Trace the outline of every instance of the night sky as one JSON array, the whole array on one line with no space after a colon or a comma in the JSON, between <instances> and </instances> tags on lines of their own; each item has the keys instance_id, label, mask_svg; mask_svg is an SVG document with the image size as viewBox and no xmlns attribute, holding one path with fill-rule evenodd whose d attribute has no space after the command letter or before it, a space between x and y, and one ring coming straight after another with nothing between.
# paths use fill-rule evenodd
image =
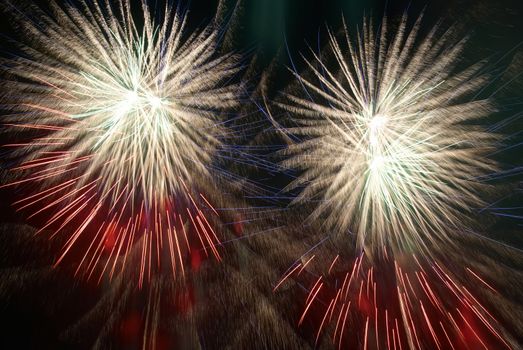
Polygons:
<instances>
[{"instance_id":1,"label":"night sky","mask_svg":"<svg viewBox=\"0 0 523 350\"><path fill-rule=\"evenodd\" d=\"M218 262L192 250L184 258L189 274L188 281L171 281L165 271L159 271L143 286L136 284L136 265L115 278L88 279L73 275L79 256L73 256L63 264L52 267L67 237L52 238L35 232L43 222L32 220L12 206L25 190L8 186L0 188L0 348L5 349L305 349L334 349L339 345L326 340L315 346L317 324L322 321L320 311L314 309L303 325L297 326L314 279L301 275L275 293L272 289L296 261L306 262L305 253L318 247L314 262L328 266L344 243L331 238L324 227L306 220L311 208L290 206L291 199L301 190L283 191L298 173L279 168L284 140L267 118L268 109L285 124L285 114L269 101L281 101L283 93L299 91L292 71L301 73L308 70L304 60L324 51L328 41L328 29L337 34L341 32L343 17L351 34L361 29L363 17L370 17L378 24L385 14L393 27L406 12L410 27L422 13L421 34L426 33L438 22L442 27L455 26L457 35L469 37L457 68L483 62L489 81L479 96L492 99L496 110L484 121L486 127L499 135L495 150L488 156L499 164L499 170L483 179L489 186L483 196L487 206L473 209L469 217L472 234L456 237L456 247L435 253L435 258L456 269L470 266L494 286L497 294L483 293L483 284L457 273L460 282L479 292L481 301L493 312L514 349L523 348L523 2L515 0L387 0L323 0L225 0L226 6L218 19L221 36L218 52L232 52L238 55L241 68L230 80L243 83L240 104L225 113L229 120L224 124L235 132L219 166L235 176L236 183L213 187L205 183L202 187L222 210L217 220L224 229L223 260ZM19 27L20 17L35 21L33 4L49 14L49 1L0 0L0 49L2 82L9 78L10 59L24 55L18 41L27 42ZM187 33L194 31L213 21L217 13L218 0L191 0L178 3L179 11L187 11ZM3 125L0 134L0 184L9 183L16 159L8 145L22 137ZM363 349L362 332L347 333L344 348ZM9 115L4 85L0 83L1 114ZM384 268L378 276L386 286L393 283L388 274L395 270ZM470 350L482 348L472 335L464 334ZM131 0L138 24L141 12L138 1ZM500 343L493 337L487 339L487 348L497 349ZM78 0L56 1L59 6L78 6ZM163 8L163 0L147 0L151 8ZM341 252L347 264L354 263L355 254Z\"/></svg>"}]
</instances>

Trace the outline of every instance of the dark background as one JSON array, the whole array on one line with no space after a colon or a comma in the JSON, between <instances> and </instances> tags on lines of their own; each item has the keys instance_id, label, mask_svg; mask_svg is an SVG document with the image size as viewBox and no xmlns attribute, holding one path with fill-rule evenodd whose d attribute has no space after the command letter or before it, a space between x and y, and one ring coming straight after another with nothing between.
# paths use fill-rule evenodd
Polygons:
<instances>
[{"instance_id":1,"label":"dark background","mask_svg":"<svg viewBox=\"0 0 523 350\"><path fill-rule=\"evenodd\" d=\"M273 70L269 94L274 96L288 85L293 76L283 67L290 66L299 71L304 67L300 54L310 57L310 48L318 52L326 42L326 28L340 29L342 15L348 24L349 31L354 31L361 25L363 16L371 16L378 22L385 12L390 19L398 19L405 11L412 22L424 11L424 30L430 28L441 19L445 25L455 24L461 33L471 36L461 64L465 65L486 59L493 83L484 91L485 96L493 96L500 110L490 120L493 126L503 121L511 120L498 130L503 136L499 152L492 156L500 162L503 170L500 174L494 174L489 181L500 186L499 196L492 195L490 208L481 214L497 219L488 230L488 237L523 249L523 202L520 183L523 178L523 126L521 114L523 103L523 20L523 2L515 0L434 0L430 1L378 0L357 1L353 0L244 0L238 15L231 24L235 28L232 50L246 56L245 62L257 56L255 73L250 76L248 85L254 89L260 76L275 62L279 65ZM83 285L70 286L68 279L60 276L37 285L20 280L14 292L8 280L21 278L16 275L18 266L29 266L37 272L50 263L45 251L54 251L53 243L43 242L44 249L18 249L28 234L19 239L10 234L11 224L25 222L11 208L13 193L0 189L0 217L2 237L0 244L0 268L2 272L0 284L0 347L18 346L22 348L55 348L66 347L60 335L63 328L89 309L99 296L97 290ZM15 40L21 39L10 13L14 9L4 0L0 0L2 10L0 24L0 56L10 57L19 53ZM181 8L189 11L188 30L202 27L214 18L218 1L210 0L194 0L181 3ZM23 10L29 2L8 0ZM43 9L49 8L47 1L33 1ZM47 306L34 302L46 295ZM162 1L149 0L150 6L158 6ZM64 296L76 295L72 302ZM274 180L274 186L281 186L280 180ZM4 169L10 165L3 160L2 165ZM64 306L61 302L62 298L69 300ZM76 0L66 2L74 5ZM31 279L30 274L23 278Z\"/></svg>"}]
</instances>

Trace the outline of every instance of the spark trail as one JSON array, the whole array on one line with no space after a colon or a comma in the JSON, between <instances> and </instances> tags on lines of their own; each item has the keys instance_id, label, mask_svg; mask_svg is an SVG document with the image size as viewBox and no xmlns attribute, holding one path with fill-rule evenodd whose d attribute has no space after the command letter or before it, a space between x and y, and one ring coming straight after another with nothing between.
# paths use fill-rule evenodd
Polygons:
<instances>
[{"instance_id":1,"label":"spark trail","mask_svg":"<svg viewBox=\"0 0 523 350\"><path fill-rule=\"evenodd\" d=\"M375 35L371 21L366 21L355 39L350 37L346 27L342 41L329 31L329 45L325 53L306 62L310 75L296 75L303 88L307 90L307 98L291 94L280 104L289 114L293 124L287 131L299 137L301 142L291 142L285 153L290 157L283 164L302 172L289 188L304 187L295 202L320 200L311 217L320 220L337 233L355 232L357 245L371 255L385 246L401 251L405 250L430 252L433 247L451 242L448 232L458 232L472 208L482 206L479 195L484 185L477 179L496 167L486 156L496 137L480 128L481 119L493 111L489 100L473 100L474 95L486 82L479 63L461 71L456 69L466 40L455 41L452 29L441 34L437 25L424 36L419 35L421 17L409 31L405 15L395 33L390 34L386 18Z\"/></svg>"},{"instance_id":2,"label":"spark trail","mask_svg":"<svg viewBox=\"0 0 523 350\"><path fill-rule=\"evenodd\" d=\"M68 257L80 255L78 268L90 276L96 271L113 275L115 269L123 267L130 251L137 245L141 251L140 280L150 275L152 268L168 265L173 273L184 272L185 255L195 247L220 260L218 248L220 238L213 228L212 217L218 215L200 188L211 188L217 175L209 171L215 151L220 147L226 131L222 128L220 113L236 104L238 86L228 81L238 69L236 56L217 54L218 28L212 25L198 32L185 33L186 16L168 7L161 13L151 11L146 2L142 1L143 27L136 25L129 1L80 1L76 7L51 4L52 15L40 12L39 21L21 21L27 44L22 47L25 56L6 61L5 88L1 100L11 110L4 123L18 135L16 142L4 146L12 149L19 164L12 169L17 178L3 186L19 186L27 195L15 203L17 209L30 213L28 217L41 223L40 231L51 230L54 235L67 235L63 250L55 264Z\"/></svg>"},{"instance_id":3,"label":"spark trail","mask_svg":"<svg viewBox=\"0 0 523 350\"><path fill-rule=\"evenodd\" d=\"M337 344L338 348L380 349L465 349L471 347L481 349L499 348L512 349L511 345L506 339L498 320L475 293L476 289L465 285L444 263L413 255L403 255L396 259L385 251L380 262L370 260L364 253L349 262L338 255L332 259L332 263L324 274L300 273L305 267L305 263L298 263L295 268L282 277L275 290L290 279L299 280L309 285L304 308L298 323L301 327L307 321L313 329L316 346L321 341L328 341ZM474 282L489 289L489 293L498 294L494 287L468 267L457 271L462 275L467 275Z\"/></svg>"}]
</instances>

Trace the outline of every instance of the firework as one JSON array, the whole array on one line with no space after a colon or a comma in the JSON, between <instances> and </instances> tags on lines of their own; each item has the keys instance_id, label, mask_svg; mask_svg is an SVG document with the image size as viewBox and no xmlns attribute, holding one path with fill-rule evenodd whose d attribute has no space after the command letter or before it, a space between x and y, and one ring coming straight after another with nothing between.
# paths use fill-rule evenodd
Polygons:
<instances>
[{"instance_id":1,"label":"firework","mask_svg":"<svg viewBox=\"0 0 523 350\"><path fill-rule=\"evenodd\" d=\"M339 348L384 349L459 349L471 347L480 348L512 348L502 332L499 322L475 294L474 290L463 284L457 274L482 287L491 295L499 295L497 290L469 267L452 272L443 263L414 255L403 255L395 259L385 251L379 263L373 262L363 253L349 263L337 254L322 274L304 273L315 256L311 256L304 262L296 263L276 286L275 291L290 278L299 278L309 284L304 309L298 322L302 327L307 319L315 329L314 338L317 345L321 339L337 344Z\"/></svg>"},{"instance_id":2,"label":"firework","mask_svg":"<svg viewBox=\"0 0 523 350\"><path fill-rule=\"evenodd\" d=\"M385 246L402 250L422 249L429 252L430 246L448 242L448 231L457 232L471 208L481 203L478 193L482 186L478 177L493 169L493 164L484 156L495 138L478 127L478 121L492 110L489 101L472 99L486 80L479 64L460 71L455 70L466 40L454 41L451 29L441 35L437 25L424 38L419 35L421 17L408 31L407 18L403 17L397 31L390 37L386 19L381 25L380 31L374 35L371 21L365 21L361 31L352 42L345 26L345 45L329 32L329 52L333 61L328 65L326 57L315 56L308 64L311 72L310 77L296 75L310 98L305 98L287 94L287 101L280 105L289 112L295 125L287 130L301 138L301 143L291 143L286 152L290 157L285 164L301 171L300 177L291 184L290 188L303 186L303 190L294 202L303 202L313 199L320 201L311 216L319 218L338 233L356 232L358 248L364 248L369 255Z\"/></svg>"},{"instance_id":3,"label":"firework","mask_svg":"<svg viewBox=\"0 0 523 350\"><path fill-rule=\"evenodd\" d=\"M236 104L237 85L226 83L237 70L236 58L231 55L217 56L218 29L213 26L192 34L185 33L186 16L168 7L161 13L152 12L142 1L143 30L135 22L129 2L124 0L112 4L99 0L79 3L77 7L52 5L53 15L40 15L39 22L26 21L22 24L31 42L22 47L25 56L6 62L9 79L5 82L6 92L1 100L12 109L6 124L20 133L17 142L7 145L21 162L13 169L19 177L5 186L18 185L31 192L15 204L19 210L32 211L28 217L42 223L40 230L53 230L55 235L68 234L63 251L57 260L57 264L75 249L82 251L78 271L83 265L91 275L103 257L101 271L113 274L118 265L124 264L130 249L140 241L141 259L141 279L167 258L174 274L183 269L184 253L190 252L194 243L207 254L221 259L217 247L219 238L206 214L218 215L199 188L216 178L209 170L215 152L220 146L225 132L218 117L219 112Z\"/></svg>"}]
</instances>

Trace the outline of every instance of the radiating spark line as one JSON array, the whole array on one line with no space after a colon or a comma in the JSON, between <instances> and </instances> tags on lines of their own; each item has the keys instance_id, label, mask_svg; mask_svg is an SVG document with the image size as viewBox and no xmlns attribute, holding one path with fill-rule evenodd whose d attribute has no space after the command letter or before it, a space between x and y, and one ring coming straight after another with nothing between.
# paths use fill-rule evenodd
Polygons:
<instances>
[{"instance_id":1,"label":"radiating spark line","mask_svg":"<svg viewBox=\"0 0 523 350\"><path fill-rule=\"evenodd\" d=\"M470 273L477 279L491 290L495 293L497 294L498 292L490 285L486 282L474 272L469 268L465 269Z\"/></svg>"},{"instance_id":2,"label":"radiating spark line","mask_svg":"<svg viewBox=\"0 0 523 350\"><path fill-rule=\"evenodd\" d=\"M335 264L338 261L339 257L339 253L333 260L329 268L328 273L329 274L330 274Z\"/></svg>"},{"instance_id":3,"label":"radiating spark line","mask_svg":"<svg viewBox=\"0 0 523 350\"><path fill-rule=\"evenodd\" d=\"M323 283L320 283L316 290L314 294L310 299L310 300L307 304L303 313L298 323L298 325L301 325L307 313L307 312L312 304L314 302L315 298L321 289L323 285Z\"/></svg>"},{"instance_id":4,"label":"radiating spark line","mask_svg":"<svg viewBox=\"0 0 523 350\"><path fill-rule=\"evenodd\" d=\"M479 73L479 64L457 73L455 67L466 41L454 41L449 34L438 36L439 28L435 27L424 38L419 35L421 17L408 32L406 15L391 40L386 18L375 35L370 21L364 21L362 32L352 38L345 27L345 45L329 31L329 51L335 62L329 65L313 52L314 59L306 62L312 78L294 73L307 91L318 97L313 100L289 94L280 105L291 115L293 126L286 131L298 135L303 141L290 144L285 153L289 157L284 164L301 172L288 189L304 187L294 203L321 198L310 219L319 219L340 234L356 232L357 249L366 249L368 254L379 252L382 247L391 247L399 251L418 249L430 252L432 246L450 242L449 232L463 227L466 212L482 203L478 193L484 186L477 178L492 171L496 166L486 157L496 137L477 125L492 109L488 100L468 101L468 96L482 87L486 78Z\"/></svg>"},{"instance_id":5,"label":"radiating spark line","mask_svg":"<svg viewBox=\"0 0 523 350\"><path fill-rule=\"evenodd\" d=\"M36 21L21 20L20 24L31 41L25 48L39 55L9 60L9 80L4 80L6 91L2 100L12 111L3 125L22 134L25 139L4 145L13 149L13 156L21 162L12 169L18 178L0 187L21 186L26 196L16 201L17 210L29 211L29 219L47 217L38 231L53 230L51 237L71 231L55 265L69 256L84 265L88 279L96 271L113 276L120 260L125 263L133 245L140 249L139 284L143 285L153 269L162 265L163 250L167 248L168 264L174 275L180 269L184 276L184 257L190 250L194 235L204 251L220 261L219 235L201 208L211 208L211 215L219 216L208 197L202 193L218 174L210 172L216 151L221 147L226 132L220 117L222 111L237 104L238 86L229 79L239 70L236 57L230 54L218 55L216 50L220 30L213 25L186 36L186 16L167 6L164 11L150 10L145 0L141 2L143 27L139 28L129 2L122 0L110 3L106 0L81 1L79 6L53 6L53 14L38 13L48 25L41 29ZM180 245L181 234L187 246Z\"/></svg>"},{"instance_id":6,"label":"radiating spark line","mask_svg":"<svg viewBox=\"0 0 523 350\"><path fill-rule=\"evenodd\" d=\"M470 340L463 333L454 317L458 315L463 321L464 326L471 329L471 334L487 347L512 347L499 330L501 325L471 293L439 262L430 260L424 254L403 256L401 260L380 260L385 265L376 265L375 261L363 254L350 263L342 274L332 274L327 272L313 279L304 303L305 307L297 325L302 325L306 317L312 320L319 312L318 326L315 333L315 344L319 344L322 332L327 332L329 323L334 327L331 338L338 348L365 346L369 348L403 349L410 348L464 348ZM282 280L308 278L297 273L301 265L297 264L294 268L287 272ZM339 265L345 264L339 254ZM357 343L357 339L363 339L363 343ZM349 310L350 305L356 306ZM351 337L345 336L346 331ZM464 267L463 272L468 270Z\"/></svg>"}]
</instances>

